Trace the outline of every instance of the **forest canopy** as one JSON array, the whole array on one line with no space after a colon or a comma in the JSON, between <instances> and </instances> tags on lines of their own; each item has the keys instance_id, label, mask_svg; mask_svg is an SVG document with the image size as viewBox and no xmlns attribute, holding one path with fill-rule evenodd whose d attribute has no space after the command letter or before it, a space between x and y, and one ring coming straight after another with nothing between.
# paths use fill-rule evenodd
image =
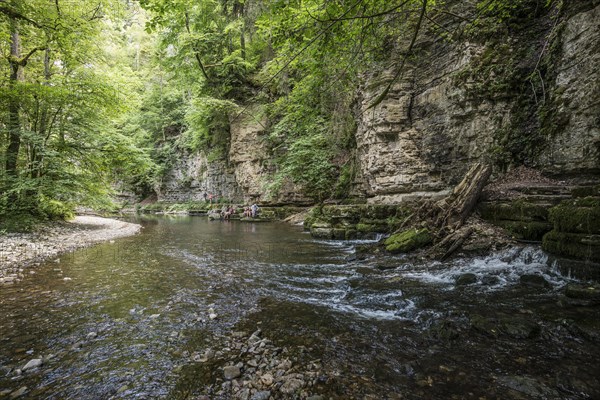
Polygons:
<instances>
[{"instance_id":1,"label":"forest canopy","mask_svg":"<svg viewBox=\"0 0 600 400\"><path fill-rule=\"evenodd\" d=\"M264 188L275 194L284 183L292 181L315 201L346 196L354 176L356 99L361 77L376 69L396 71L372 106L377 106L417 52L417 35L426 30L432 41L450 41L466 27L509 25L512 20L545 6L531 0L484 0L469 8L458 3L427 0L143 0L137 2L125 0L0 0L0 131L0 216L30 216L36 219L69 217L77 204L108 210L115 206L112 195L123 190L136 193L141 198L150 195L181 153L202 151L214 158L225 157L229 143L229 123L243 115L259 112L268 119L267 136L272 152Z\"/></svg>"}]
</instances>

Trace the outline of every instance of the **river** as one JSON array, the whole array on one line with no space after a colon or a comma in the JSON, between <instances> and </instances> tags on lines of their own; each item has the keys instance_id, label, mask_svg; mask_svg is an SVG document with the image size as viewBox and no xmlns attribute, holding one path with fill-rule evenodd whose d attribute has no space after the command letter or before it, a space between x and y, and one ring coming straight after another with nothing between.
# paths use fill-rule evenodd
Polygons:
<instances>
[{"instance_id":1,"label":"river","mask_svg":"<svg viewBox=\"0 0 600 400\"><path fill-rule=\"evenodd\" d=\"M202 217L147 217L140 220L144 227L141 234L80 250L47 262L19 284L0 286L0 398L61 399L193 399L216 398L257 398L270 394L273 398L400 399L600 399L600 311L597 305L564 298L565 285L586 283L561 274L555 263L533 246L479 258L442 263L425 261L415 264L399 258L355 260L353 242L314 240L300 228L280 223L255 223L210 221ZM303 386L293 393L280 391L281 381L259 390L246 383L248 390L241 394L235 386L245 382L223 380L223 368L242 346L231 347L232 338L258 330L281 357L289 361ZM30 360L41 360L42 365L22 370ZM457 285L456 279L462 275L470 278L466 285ZM524 285L522 275L540 278ZM240 364L241 369L251 371L262 367Z\"/></svg>"}]
</instances>

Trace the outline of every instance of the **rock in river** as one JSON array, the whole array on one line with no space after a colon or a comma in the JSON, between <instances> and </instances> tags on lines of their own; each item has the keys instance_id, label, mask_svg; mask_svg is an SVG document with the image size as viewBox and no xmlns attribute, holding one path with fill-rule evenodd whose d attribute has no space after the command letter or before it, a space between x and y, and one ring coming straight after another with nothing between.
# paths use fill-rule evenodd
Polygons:
<instances>
[{"instance_id":1,"label":"rock in river","mask_svg":"<svg viewBox=\"0 0 600 400\"><path fill-rule=\"evenodd\" d=\"M477 277L475 274L471 273L465 273L463 274L462 274L456 278L456 285L462 286L467 285L469 285L477 282Z\"/></svg>"},{"instance_id":2,"label":"rock in river","mask_svg":"<svg viewBox=\"0 0 600 400\"><path fill-rule=\"evenodd\" d=\"M31 359L22 369L23 371L40 367L43 363L42 359Z\"/></svg>"},{"instance_id":3,"label":"rock in river","mask_svg":"<svg viewBox=\"0 0 600 400\"><path fill-rule=\"evenodd\" d=\"M227 380L231 380L237 378L241 376L241 371L239 367L237 366L227 366L223 368L224 378Z\"/></svg>"}]
</instances>

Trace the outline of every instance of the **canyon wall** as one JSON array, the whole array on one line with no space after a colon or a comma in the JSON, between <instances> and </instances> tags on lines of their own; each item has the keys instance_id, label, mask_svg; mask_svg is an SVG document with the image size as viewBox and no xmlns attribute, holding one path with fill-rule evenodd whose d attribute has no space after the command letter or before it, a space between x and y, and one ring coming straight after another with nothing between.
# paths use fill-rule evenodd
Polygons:
<instances>
[{"instance_id":1,"label":"canyon wall","mask_svg":"<svg viewBox=\"0 0 600 400\"><path fill-rule=\"evenodd\" d=\"M597 179L600 171L600 6L596 0L568 4L559 12L552 10L529 22L524 28L498 34L493 31L474 37L433 41L431 32L425 32L417 42L415 54L398 79L394 79L396 68L374 68L363 76L357 96L356 164L358 172L354 184L353 195L374 204L391 204L421 197L443 196L455 185L474 162L488 161L495 165L495 175L520 164L539 169L548 175ZM242 115L230 119L230 146L225 159L209 162L204 155L184 154L165 179L159 191L159 199L169 201L201 200L204 192L211 192L234 201L273 203L305 203L309 201L298 187L286 185L274 196L268 193L267 183L273 172L273 153L268 140L269 121L253 106ZM373 107L375 100L392 81L390 90L380 103Z\"/></svg>"},{"instance_id":2,"label":"canyon wall","mask_svg":"<svg viewBox=\"0 0 600 400\"><path fill-rule=\"evenodd\" d=\"M168 171L160 185L156 190L159 201L174 203L180 203L192 201L204 201L211 193L216 201L220 198L226 201L239 202L243 197L242 191L236 179L235 171L226 159L210 160L204 152L193 154L185 152L180 154L173 167Z\"/></svg>"},{"instance_id":3,"label":"canyon wall","mask_svg":"<svg viewBox=\"0 0 600 400\"><path fill-rule=\"evenodd\" d=\"M398 202L408 198L442 195L457 182L473 162L486 160L502 166L502 157L510 158L517 154L502 154L523 152L522 161L549 174L562 176L597 175L600 169L600 7L588 1L588 7L566 10L562 19L554 20L552 15L534 22L538 27L513 36L508 35L505 44L493 39L471 42L422 44L423 55L414 63L392 85L387 95L379 105L371 107L375 100L389 83L396 71L386 70L365 76L359 104L359 120L356 136L360 176L357 189L373 203ZM522 83L509 81L520 77L510 69L531 70L531 84L537 86L529 93L514 92L522 88L527 91L527 79L522 76ZM534 55L517 60L513 59L529 53ZM529 114L520 108L529 107ZM529 95L528 103L522 99Z\"/></svg>"}]
</instances>

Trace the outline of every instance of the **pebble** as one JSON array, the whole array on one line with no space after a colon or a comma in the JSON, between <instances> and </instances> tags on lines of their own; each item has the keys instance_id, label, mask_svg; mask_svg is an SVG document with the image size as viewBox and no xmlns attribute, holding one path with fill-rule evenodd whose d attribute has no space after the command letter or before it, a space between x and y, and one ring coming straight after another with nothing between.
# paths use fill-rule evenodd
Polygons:
<instances>
[{"instance_id":1,"label":"pebble","mask_svg":"<svg viewBox=\"0 0 600 400\"><path fill-rule=\"evenodd\" d=\"M268 373L261 376L260 381L264 386L268 386L267 387L272 385L274 380L273 376L270 374Z\"/></svg>"},{"instance_id":2,"label":"pebble","mask_svg":"<svg viewBox=\"0 0 600 400\"><path fill-rule=\"evenodd\" d=\"M297 391L304 387L305 383L303 380L298 379L294 378L290 378L290 379L285 380L280 389L281 392L287 394L292 394Z\"/></svg>"},{"instance_id":3,"label":"pebble","mask_svg":"<svg viewBox=\"0 0 600 400\"><path fill-rule=\"evenodd\" d=\"M42 359L32 359L21 369L24 371L31 369L38 368L43 365L43 363Z\"/></svg>"},{"instance_id":4,"label":"pebble","mask_svg":"<svg viewBox=\"0 0 600 400\"><path fill-rule=\"evenodd\" d=\"M258 391L260 392L256 392L251 398L251 400L269 400L269 399L271 396L271 392L269 391Z\"/></svg>"},{"instance_id":5,"label":"pebble","mask_svg":"<svg viewBox=\"0 0 600 400\"><path fill-rule=\"evenodd\" d=\"M239 367L237 366L227 366L223 368L224 379L231 380L237 378L241 376L241 371Z\"/></svg>"},{"instance_id":6,"label":"pebble","mask_svg":"<svg viewBox=\"0 0 600 400\"><path fill-rule=\"evenodd\" d=\"M11 399L15 399L25 394L28 388L25 386L11 393L10 396Z\"/></svg>"},{"instance_id":7,"label":"pebble","mask_svg":"<svg viewBox=\"0 0 600 400\"><path fill-rule=\"evenodd\" d=\"M216 362L223 361L222 378L214 377L212 383L206 387L205 395L211 393L219 398L254 400L274 400L294 398L308 398L313 395L315 400L323 400L319 395L311 392L311 388L323 379L328 379L322 370L321 359L307 360L301 363L294 357L303 357L307 350L299 346L292 351L287 348L276 347L268 338L261 338L262 332L259 328L249 336L243 332L233 332L227 337L220 350L216 351L209 349L205 350L204 355L199 351L192 354L191 360L203 362L211 357Z\"/></svg>"}]
</instances>

